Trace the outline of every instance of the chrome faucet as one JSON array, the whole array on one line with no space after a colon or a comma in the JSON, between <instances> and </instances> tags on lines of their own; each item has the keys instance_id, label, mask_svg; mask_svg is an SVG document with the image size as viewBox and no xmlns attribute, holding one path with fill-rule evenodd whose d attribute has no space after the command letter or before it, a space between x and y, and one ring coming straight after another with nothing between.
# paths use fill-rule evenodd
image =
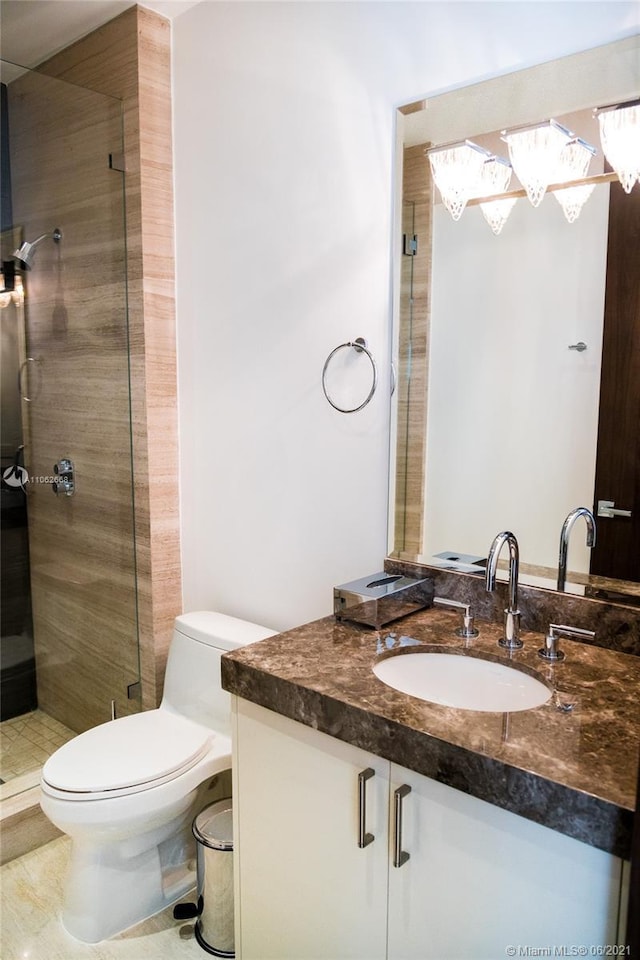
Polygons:
<instances>
[{"instance_id":1,"label":"chrome faucet","mask_svg":"<svg viewBox=\"0 0 640 960\"><path fill-rule=\"evenodd\" d=\"M595 519L593 513L587 507L580 507L571 511L566 518L563 524L560 537L557 588L558 592L564 592L565 589L569 536L574 523L580 516L584 516L587 525L586 544L589 547L594 547L596 540L596 532Z\"/></svg>"},{"instance_id":2,"label":"chrome faucet","mask_svg":"<svg viewBox=\"0 0 640 960\"><path fill-rule=\"evenodd\" d=\"M508 649L517 649L522 647L523 643L519 636L520 630L520 612L518 608L518 588L519 550L517 540L514 534L508 531L504 531L496 536L491 546L488 557L486 572L486 589L489 593L495 590L497 565L500 552L505 543L509 546L509 603L504 612L504 636L498 641L499 645Z\"/></svg>"}]
</instances>

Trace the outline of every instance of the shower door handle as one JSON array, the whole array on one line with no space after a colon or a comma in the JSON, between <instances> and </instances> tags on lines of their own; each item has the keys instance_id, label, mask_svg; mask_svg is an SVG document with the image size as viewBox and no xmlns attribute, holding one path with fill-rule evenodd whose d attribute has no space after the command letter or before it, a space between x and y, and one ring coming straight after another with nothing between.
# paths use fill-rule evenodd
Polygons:
<instances>
[{"instance_id":1,"label":"shower door handle","mask_svg":"<svg viewBox=\"0 0 640 960\"><path fill-rule=\"evenodd\" d=\"M33 396L28 395L23 385L24 376L29 367L29 364L39 364L39 358L30 357L30 356L22 361L19 368L17 380L18 382L18 391L22 401L29 403L34 399ZM31 390L27 388L30 394Z\"/></svg>"},{"instance_id":2,"label":"shower door handle","mask_svg":"<svg viewBox=\"0 0 640 960\"><path fill-rule=\"evenodd\" d=\"M67 458L63 458L54 465L53 469L55 474L58 479L52 484L53 491L56 495L61 493L67 496L72 496L75 491L74 469L72 461Z\"/></svg>"}]
</instances>

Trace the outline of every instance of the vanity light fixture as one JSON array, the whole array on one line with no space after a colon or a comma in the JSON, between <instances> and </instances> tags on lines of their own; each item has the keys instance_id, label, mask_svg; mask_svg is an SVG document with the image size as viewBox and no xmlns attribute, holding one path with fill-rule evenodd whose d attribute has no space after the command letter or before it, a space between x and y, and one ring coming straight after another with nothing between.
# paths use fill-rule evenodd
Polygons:
<instances>
[{"instance_id":1,"label":"vanity light fixture","mask_svg":"<svg viewBox=\"0 0 640 960\"><path fill-rule=\"evenodd\" d=\"M616 173L626 193L630 192L636 180L640 180L640 102L627 106L611 106L597 109L593 112L598 116L602 148L605 156Z\"/></svg>"},{"instance_id":2,"label":"vanity light fixture","mask_svg":"<svg viewBox=\"0 0 640 960\"><path fill-rule=\"evenodd\" d=\"M468 139L460 142L427 149L425 153L429 160L434 181L441 194L443 203L455 221L459 220L468 200L479 195L478 186L484 163L491 155L488 151Z\"/></svg>"},{"instance_id":3,"label":"vanity light fixture","mask_svg":"<svg viewBox=\"0 0 640 960\"><path fill-rule=\"evenodd\" d=\"M574 138L566 144L562 151L560 158L557 178L557 182L566 182L574 180L579 180L586 177L591 160L597 151L593 146L580 138ZM595 184L580 184L554 191L553 195L561 206L568 222L573 223L579 215L584 205L593 192Z\"/></svg>"},{"instance_id":4,"label":"vanity light fixture","mask_svg":"<svg viewBox=\"0 0 640 960\"><path fill-rule=\"evenodd\" d=\"M551 119L541 124L517 128L511 131L502 130L502 139L507 143L513 168L523 186L532 205L538 207L550 183L559 182L558 169L562 152L567 143L573 138L572 133L556 121Z\"/></svg>"},{"instance_id":5,"label":"vanity light fixture","mask_svg":"<svg viewBox=\"0 0 640 960\"><path fill-rule=\"evenodd\" d=\"M507 159L495 155L486 160L482 168L477 196L489 196L506 192L509 186L512 174L512 166ZM479 203L483 216L495 235L499 235L516 202L516 198L505 198L485 201Z\"/></svg>"}]
</instances>

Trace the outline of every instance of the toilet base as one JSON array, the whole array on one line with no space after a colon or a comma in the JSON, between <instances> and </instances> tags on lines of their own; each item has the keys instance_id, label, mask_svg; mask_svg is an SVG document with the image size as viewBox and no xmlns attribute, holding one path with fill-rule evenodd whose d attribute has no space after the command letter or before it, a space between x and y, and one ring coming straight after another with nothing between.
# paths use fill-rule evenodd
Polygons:
<instances>
[{"instance_id":1,"label":"toilet base","mask_svg":"<svg viewBox=\"0 0 640 960\"><path fill-rule=\"evenodd\" d=\"M152 916L186 895L196 883L195 862L195 850L187 826L182 837L173 837L157 846L129 855L121 845L97 846L74 842L61 923L70 935L83 942L96 943L114 936ZM171 862L181 849L183 862Z\"/></svg>"},{"instance_id":2,"label":"toilet base","mask_svg":"<svg viewBox=\"0 0 640 960\"><path fill-rule=\"evenodd\" d=\"M183 794L184 778L134 796L88 802L61 801L42 792L41 804L46 815L73 840L61 920L66 931L81 942L96 943L114 936L150 917L186 896L196 885L196 846L191 827L194 816L208 804L231 794L230 755L221 751L220 756L206 760L207 778L189 792ZM193 776L199 777L197 765Z\"/></svg>"}]
</instances>

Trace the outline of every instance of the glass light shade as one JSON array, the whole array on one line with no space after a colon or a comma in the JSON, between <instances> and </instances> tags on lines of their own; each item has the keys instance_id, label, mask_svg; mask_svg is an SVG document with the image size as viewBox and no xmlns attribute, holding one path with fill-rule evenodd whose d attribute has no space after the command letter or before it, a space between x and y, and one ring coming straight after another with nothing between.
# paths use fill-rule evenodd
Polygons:
<instances>
[{"instance_id":1,"label":"glass light shade","mask_svg":"<svg viewBox=\"0 0 640 960\"><path fill-rule=\"evenodd\" d=\"M553 193L562 208L565 216L569 223L573 223L578 217L584 205L591 195L594 189L594 184L564 188Z\"/></svg>"},{"instance_id":2,"label":"glass light shade","mask_svg":"<svg viewBox=\"0 0 640 960\"><path fill-rule=\"evenodd\" d=\"M575 138L565 145L561 153L558 168L557 182L562 182L581 179L587 176L588 168L592 158L595 154L595 148L579 138ZM584 205L591 195L594 189L594 184L590 184L567 187L552 193L562 208L568 222L572 223L577 219Z\"/></svg>"},{"instance_id":3,"label":"glass light shade","mask_svg":"<svg viewBox=\"0 0 640 960\"><path fill-rule=\"evenodd\" d=\"M14 280L14 290L12 296L14 303L18 306L22 306L25 300L23 281L21 276L17 275Z\"/></svg>"},{"instance_id":4,"label":"glass light shade","mask_svg":"<svg viewBox=\"0 0 640 960\"><path fill-rule=\"evenodd\" d=\"M12 297L12 292L5 290L5 285L4 274L0 271L0 309L7 307L11 303Z\"/></svg>"},{"instance_id":5,"label":"glass light shade","mask_svg":"<svg viewBox=\"0 0 640 960\"><path fill-rule=\"evenodd\" d=\"M0 309L6 308L12 303L21 306L24 302L24 289L21 276L16 275L14 279L14 290L5 290L5 284L4 275L0 270Z\"/></svg>"},{"instance_id":6,"label":"glass light shade","mask_svg":"<svg viewBox=\"0 0 640 960\"><path fill-rule=\"evenodd\" d=\"M635 182L640 179L640 105L599 110L598 115L602 148L607 159L618 176L625 192L630 193Z\"/></svg>"},{"instance_id":7,"label":"glass light shade","mask_svg":"<svg viewBox=\"0 0 640 960\"><path fill-rule=\"evenodd\" d=\"M514 170L534 207L538 206L542 200L548 185L558 180L557 173L558 165L563 148L571 138L571 132L552 119L542 124L510 132L504 131L502 138L508 145L511 162Z\"/></svg>"},{"instance_id":8,"label":"glass light shade","mask_svg":"<svg viewBox=\"0 0 640 960\"><path fill-rule=\"evenodd\" d=\"M479 205L482 211L484 218L491 228L494 235L499 235L504 225L517 201L517 198L506 198L501 200L488 201Z\"/></svg>"},{"instance_id":9,"label":"glass light shade","mask_svg":"<svg viewBox=\"0 0 640 960\"><path fill-rule=\"evenodd\" d=\"M503 158L493 156L486 160L482 168L476 196L487 196L506 192L510 183L512 172L511 164ZM479 204L482 214L496 236L500 233L516 202L516 198L506 198L486 201Z\"/></svg>"},{"instance_id":10,"label":"glass light shade","mask_svg":"<svg viewBox=\"0 0 640 960\"><path fill-rule=\"evenodd\" d=\"M429 149L427 152L434 181L440 192L444 205L455 221L459 220L468 200L473 196L477 196L477 186L484 162L490 155L487 151L468 140L449 147Z\"/></svg>"},{"instance_id":11,"label":"glass light shade","mask_svg":"<svg viewBox=\"0 0 640 960\"><path fill-rule=\"evenodd\" d=\"M580 138L575 137L566 143L561 152L557 168L557 182L581 179L587 176L589 166L596 150L593 146Z\"/></svg>"}]
</instances>

